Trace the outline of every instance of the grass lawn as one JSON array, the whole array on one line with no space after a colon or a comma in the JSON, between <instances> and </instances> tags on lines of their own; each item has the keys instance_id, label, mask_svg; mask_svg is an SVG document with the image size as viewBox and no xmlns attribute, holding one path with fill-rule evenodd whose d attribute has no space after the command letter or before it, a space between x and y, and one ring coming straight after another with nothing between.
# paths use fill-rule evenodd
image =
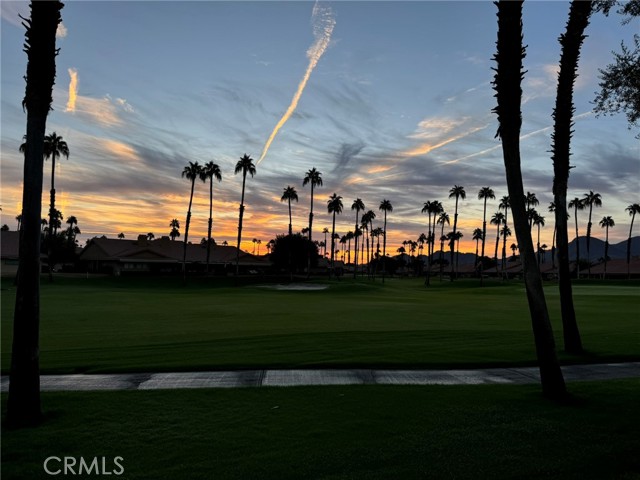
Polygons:
<instances>
[{"instance_id":1,"label":"grass lawn","mask_svg":"<svg viewBox=\"0 0 640 480\"><path fill-rule=\"evenodd\" d=\"M329 289L317 291L278 291L255 286L232 287L195 279L183 288L178 279L58 278L53 285L43 279L41 299L41 366L44 373L205 370L276 367L383 367L428 368L518 365L532 365L536 361L523 283L488 282L486 288L478 288L478 281L436 282L426 289L420 279L390 279L384 286L379 282L345 280L327 282ZM584 345L589 354L581 358L559 354L565 363L640 360L640 287L637 283L583 282L576 285L574 298ZM15 289L5 278L2 285L2 372L8 373ZM548 285L547 298L560 350L562 345L557 286Z\"/></svg>"},{"instance_id":2,"label":"grass lawn","mask_svg":"<svg viewBox=\"0 0 640 480\"><path fill-rule=\"evenodd\" d=\"M123 456L124 476L111 478L142 479L361 479L365 480L462 478L467 479L640 479L640 380L628 380L570 384L577 403L571 406L559 405L542 399L536 386L349 386L208 390L133 391L82 393L47 393L42 396L48 419L40 428L2 432L2 480L52 478L43 472L43 462L48 456L105 457L113 469L113 457Z\"/></svg>"}]
</instances>

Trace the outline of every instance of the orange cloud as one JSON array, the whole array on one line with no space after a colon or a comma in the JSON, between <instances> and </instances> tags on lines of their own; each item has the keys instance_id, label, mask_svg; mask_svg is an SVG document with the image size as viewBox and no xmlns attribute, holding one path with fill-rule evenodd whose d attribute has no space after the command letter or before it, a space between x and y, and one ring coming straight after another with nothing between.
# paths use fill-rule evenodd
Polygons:
<instances>
[{"instance_id":1,"label":"orange cloud","mask_svg":"<svg viewBox=\"0 0 640 480\"><path fill-rule=\"evenodd\" d=\"M74 112L76 107L77 96L78 86L78 74L76 69L70 68L69 67L68 72L70 77L68 100L65 112Z\"/></svg>"}]
</instances>

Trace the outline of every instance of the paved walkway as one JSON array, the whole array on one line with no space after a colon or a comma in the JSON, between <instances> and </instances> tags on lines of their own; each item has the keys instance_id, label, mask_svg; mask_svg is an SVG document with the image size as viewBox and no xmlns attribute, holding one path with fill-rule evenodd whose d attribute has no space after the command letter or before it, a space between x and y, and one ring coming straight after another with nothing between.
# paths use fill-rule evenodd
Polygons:
<instances>
[{"instance_id":1,"label":"paved walkway","mask_svg":"<svg viewBox=\"0 0 640 480\"><path fill-rule=\"evenodd\" d=\"M206 372L103 374L41 375L41 390L46 391L138 390L197 388L278 387L320 385L357 385L361 384L394 385L467 385L490 384L530 384L539 382L538 367L525 367L523 368L509 368L462 370L373 370L369 369L257 370ZM632 363L577 365L561 367L567 382L629 378L640 378L640 362ZM1 376L1 392L7 392L9 381L8 376Z\"/></svg>"}]
</instances>

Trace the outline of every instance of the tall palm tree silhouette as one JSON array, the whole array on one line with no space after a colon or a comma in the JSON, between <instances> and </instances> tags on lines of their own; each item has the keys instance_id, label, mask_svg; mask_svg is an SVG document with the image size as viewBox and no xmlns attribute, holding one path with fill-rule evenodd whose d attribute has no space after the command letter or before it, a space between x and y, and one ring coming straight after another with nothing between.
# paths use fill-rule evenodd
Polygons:
<instances>
[{"instance_id":1,"label":"tall palm tree silhouette","mask_svg":"<svg viewBox=\"0 0 640 480\"><path fill-rule=\"evenodd\" d=\"M40 393L39 360L40 289L40 227L42 206L43 160L45 153L45 144L44 140L48 113L51 109L53 88L56 69L56 31L61 19L60 10L64 7L61 1L30 2L31 18L22 20L26 29L24 47L28 60L26 75L26 91L22 106L27 112L22 208L22 231L19 241L19 260L15 301L9 389L7 404L6 422L9 427L20 427L36 425L42 420Z\"/></svg>"},{"instance_id":2,"label":"tall palm tree silhouette","mask_svg":"<svg viewBox=\"0 0 640 480\"><path fill-rule=\"evenodd\" d=\"M605 233L605 239L604 262L604 268L603 279L606 278L607 269L608 253L609 246L608 237L609 229L615 226L614 219L610 216L605 216L599 223L600 227L605 228L606 235Z\"/></svg>"},{"instance_id":3,"label":"tall palm tree silhouette","mask_svg":"<svg viewBox=\"0 0 640 480\"><path fill-rule=\"evenodd\" d=\"M635 215L640 212L640 204L632 204L626 207L625 209L631 217L631 220L629 232L629 236L627 242L626 258L627 264L627 272L629 280L630 278L630 266L631 250L631 246L632 232Z\"/></svg>"},{"instance_id":4,"label":"tall palm tree silhouette","mask_svg":"<svg viewBox=\"0 0 640 480\"><path fill-rule=\"evenodd\" d=\"M299 199L296 191L294 187L288 185L284 190L281 198L281 202L286 201L288 202L289 224L289 235L292 235L292 219L291 202L292 200L298 202Z\"/></svg>"},{"instance_id":5,"label":"tall palm tree silhouette","mask_svg":"<svg viewBox=\"0 0 640 480\"><path fill-rule=\"evenodd\" d=\"M329 229L326 227L324 227L322 231L322 232L324 235L324 256L326 256L327 242L327 234L329 233Z\"/></svg>"},{"instance_id":6,"label":"tall palm tree silhouette","mask_svg":"<svg viewBox=\"0 0 640 480\"><path fill-rule=\"evenodd\" d=\"M256 172L256 168L251 157L246 154L244 154L237 163L235 167L234 174L242 173L243 178L242 185L242 190L241 201L239 211L239 220L237 244L236 259L236 275L239 275L239 261L241 241L243 217L245 207L244 202L246 180L247 172L253 178Z\"/></svg>"},{"instance_id":7,"label":"tall palm tree silhouette","mask_svg":"<svg viewBox=\"0 0 640 480\"><path fill-rule=\"evenodd\" d=\"M600 194L590 191L584 194L583 198L584 206L589 208L589 212L587 230L587 253L588 273L590 277L590 240L592 228L592 215L593 207L602 207L602 198Z\"/></svg>"},{"instance_id":8,"label":"tall palm tree silhouette","mask_svg":"<svg viewBox=\"0 0 640 480\"><path fill-rule=\"evenodd\" d=\"M341 214L343 208L342 197L334 193L329 197L329 199L327 202L327 207L328 213L332 213L332 224L331 247L331 264L330 275L334 273L335 239L334 237L335 233L335 219L337 214Z\"/></svg>"},{"instance_id":9,"label":"tall palm tree silhouette","mask_svg":"<svg viewBox=\"0 0 640 480\"><path fill-rule=\"evenodd\" d=\"M483 282L483 268L484 264L483 259L485 255L486 225L486 215L487 201L495 199L495 194L492 188L487 186L480 189L478 193L478 199L483 201L483 214L482 239L481 259L480 268L480 272L481 286ZM477 265L477 258L476 263Z\"/></svg>"},{"instance_id":10,"label":"tall palm tree silhouette","mask_svg":"<svg viewBox=\"0 0 640 480\"><path fill-rule=\"evenodd\" d=\"M181 176L188 179L191 183L190 192L190 197L187 215L186 218L185 232L183 250L183 265L182 263L183 280L186 281L186 260L188 236L191 218L191 211L196 179L200 178L202 167L198 162L190 162L183 170Z\"/></svg>"},{"instance_id":11,"label":"tall palm tree silhouette","mask_svg":"<svg viewBox=\"0 0 640 480\"><path fill-rule=\"evenodd\" d=\"M568 207L574 209L575 232L576 246L576 277L579 278L579 273L580 249L578 219L577 214L578 210L584 210L585 204L583 200L577 197L573 197L575 198L569 201Z\"/></svg>"},{"instance_id":12,"label":"tall palm tree silhouette","mask_svg":"<svg viewBox=\"0 0 640 480\"><path fill-rule=\"evenodd\" d=\"M497 226L497 233L496 240L494 257L496 264L496 274L498 271L498 252L500 236L500 229L501 225L505 222L505 217L502 212L498 211L491 217L490 223Z\"/></svg>"},{"instance_id":13,"label":"tall palm tree silhouette","mask_svg":"<svg viewBox=\"0 0 640 480\"><path fill-rule=\"evenodd\" d=\"M532 219L532 225L537 226L537 256L538 266L541 262L540 241L540 233L541 229L545 224L545 218L536 212Z\"/></svg>"},{"instance_id":14,"label":"tall palm tree silhouette","mask_svg":"<svg viewBox=\"0 0 640 480\"><path fill-rule=\"evenodd\" d=\"M525 48L523 44L522 2L503 0L496 2L498 10L498 27L497 52L493 58L497 63L493 85L496 92L497 105L493 110L497 115L499 124L497 135L501 139L506 178L517 239L521 254L527 298L532 326L543 394L556 399L566 398L566 387L555 349L555 343L539 270L537 266L524 202L525 198L522 177L520 151L520 137L522 121L521 105L522 97L523 59L525 55Z\"/></svg>"},{"instance_id":15,"label":"tall palm tree silhouette","mask_svg":"<svg viewBox=\"0 0 640 480\"><path fill-rule=\"evenodd\" d=\"M208 222L207 245L206 268L207 273L209 272L210 254L211 249L212 223L213 193L213 181L214 177L218 182L221 182L222 178L220 167L212 161L205 164L202 168L199 175L201 180L205 182L209 179L209 217Z\"/></svg>"},{"instance_id":16,"label":"tall palm tree silhouette","mask_svg":"<svg viewBox=\"0 0 640 480\"><path fill-rule=\"evenodd\" d=\"M453 281L455 275L454 272L454 254L456 235L458 215L458 206L459 198L466 199L466 193L463 186L454 185L449 192L449 198L455 198L454 222L453 227L453 235L450 240L451 262L451 281Z\"/></svg>"},{"instance_id":17,"label":"tall palm tree silhouette","mask_svg":"<svg viewBox=\"0 0 640 480\"><path fill-rule=\"evenodd\" d=\"M356 198L353 202L351 209L356 211L356 217L354 231L355 240L354 247L354 279L356 278L358 266L358 241L357 239L359 227L359 212L364 210L366 208L364 202L360 198Z\"/></svg>"},{"instance_id":18,"label":"tall palm tree silhouette","mask_svg":"<svg viewBox=\"0 0 640 480\"><path fill-rule=\"evenodd\" d=\"M361 220L361 224L363 231L363 246L362 251L364 255L364 244L366 239L366 251L367 259L366 257L367 267L367 274L371 273L370 272L370 251L369 246L370 238L369 234L372 221L375 217L375 212L369 210L362 214ZM364 258L363 261L364 264Z\"/></svg>"},{"instance_id":19,"label":"tall palm tree silhouette","mask_svg":"<svg viewBox=\"0 0 640 480\"><path fill-rule=\"evenodd\" d=\"M527 212L530 212L534 207L539 205L539 201L535 193L527 191L525 199L526 207ZM532 214L528 217L529 219L529 229L532 230L533 221L536 216Z\"/></svg>"},{"instance_id":20,"label":"tall palm tree silhouette","mask_svg":"<svg viewBox=\"0 0 640 480\"><path fill-rule=\"evenodd\" d=\"M386 250L387 228L387 213L393 211L393 207L390 201L386 199L383 199L379 206L379 210L383 211L384 214L383 239L382 269L383 276L382 279L383 283L385 282L386 266Z\"/></svg>"},{"instance_id":21,"label":"tall palm tree silhouette","mask_svg":"<svg viewBox=\"0 0 640 480\"><path fill-rule=\"evenodd\" d=\"M585 37L584 32L589 23L595 1L572 1L565 33L559 36L561 50L555 106L553 110L554 128L552 135L552 158L554 170L553 187L554 201L556 206L555 223L557 229L556 238L558 258L558 282L560 297L564 347L568 353L580 354L583 350L573 302L568 246L567 203L567 193L570 168L570 147L574 124L573 117L575 110L573 99L574 87L577 75L580 50ZM579 259L579 241L576 233L576 252ZM579 276L578 261L576 275Z\"/></svg>"},{"instance_id":22,"label":"tall palm tree silhouette","mask_svg":"<svg viewBox=\"0 0 640 480\"><path fill-rule=\"evenodd\" d=\"M508 227L508 212L511 206L511 201L509 196L503 196L499 203L499 210L504 210L504 216L503 223L505 227ZM504 260L506 257L506 236L503 237L502 257L503 261L501 263L501 268L503 275L506 266Z\"/></svg>"},{"instance_id":23,"label":"tall palm tree silhouette","mask_svg":"<svg viewBox=\"0 0 640 480\"><path fill-rule=\"evenodd\" d=\"M479 247L479 243L482 239L484 242L483 229L479 228L477 228L473 230L472 238L476 243L475 260L474 265L474 269L478 269L478 265L479 257L478 259Z\"/></svg>"},{"instance_id":24,"label":"tall palm tree silhouette","mask_svg":"<svg viewBox=\"0 0 640 480\"><path fill-rule=\"evenodd\" d=\"M448 214L444 210L439 213L439 215L437 220L437 224L441 225L440 246L440 253L439 257L440 269L440 281L442 281L443 275L443 261L444 241L448 238L444 234L444 228L445 222L448 226L450 223L450 219Z\"/></svg>"},{"instance_id":25,"label":"tall palm tree silhouette","mask_svg":"<svg viewBox=\"0 0 640 480\"><path fill-rule=\"evenodd\" d=\"M309 218L309 241L312 241L313 210L314 188L323 185L322 174L314 167L307 172L303 180L303 187L310 183L311 193L310 211Z\"/></svg>"}]
</instances>

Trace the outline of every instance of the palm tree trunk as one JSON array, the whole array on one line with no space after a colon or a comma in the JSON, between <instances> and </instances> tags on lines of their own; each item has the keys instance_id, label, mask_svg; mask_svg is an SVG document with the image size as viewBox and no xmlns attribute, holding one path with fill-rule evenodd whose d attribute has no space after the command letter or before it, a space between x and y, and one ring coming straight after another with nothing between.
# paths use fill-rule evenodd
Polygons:
<instances>
[{"instance_id":1,"label":"palm tree trunk","mask_svg":"<svg viewBox=\"0 0 640 480\"><path fill-rule=\"evenodd\" d=\"M564 398L566 394L566 387L555 350L555 343L539 271L536 264L524 201L524 190L522 179L519 139L521 124L521 101L522 59L524 55L524 49L522 45L522 2L502 0L498 4L498 35L496 60L497 66L494 84L497 94L498 105L495 110L497 112L500 126L498 132L502 140L503 155L509 196L512 200L511 208L514 218L514 226L523 264L524 278L534 337L543 393L551 398Z\"/></svg>"},{"instance_id":2,"label":"palm tree trunk","mask_svg":"<svg viewBox=\"0 0 640 480\"><path fill-rule=\"evenodd\" d=\"M451 261L451 276L450 280L453 281L454 279L454 257L455 241L457 224L458 214L457 209L458 211L458 196L456 195L455 211L454 216L453 234L450 241Z\"/></svg>"},{"instance_id":3,"label":"palm tree trunk","mask_svg":"<svg viewBox=\"0 0 640 480\"><path fill-rule=\"evenodd\" d=\"M427 249L428 250L427 259L427 272L425 278L425 285L429 286L430 284L431 265L432 257L431 259L432 247L432 240L431 242L432 234L432 229L431 231L432 226L431 219L432 215L429 211L428 226Z\"/></svg>"},{"instance_id":4,"label":"palm tree trunk","mask_svg":"<svg viewBox=\"0 0 640 480\"><path fill-rule=\"evenodd\" d=\"M481 287L483 284L484 259L485 252L486 230L486 213L487 197L484 198L483 215L483 228L482 245L480 261L480 277L481 283L480 281ZM477 265L477 258L476 263Z\"/></svg>"},{"instance_id":5,"label":"palm tree trunk","mask_svg":"<svg viewBox=\"0 0 640 480\"><path fill-rule=\"evenodd\" d=\"M537 260L538 268L540 268L541 259L540 258L540 226L538 223L537 234Z\"/></svg>"},{"instance_id":6,"label":"palm tree trunk","mask_svg":"<svg viewBox=\"0 0 640 480\"><path fill-rule=\"evenodd\" d=\"M332 228L331 241L331 266L329 272L329 277L331 277L333 273L334 266L335 244L335 240L334 236L335 232L335 212L333 212Z\"/></svg>"},{"instance_id":7,"label":"palm tree trunk","mask_svg":"<svg viewBox=\"0 0 640 480\"><path fill-rule=\"evenodd\" d=\"M354 235L356 235L354 241L354 276L353 274L354 279L356 279L358 266L358 239L356 234L358 230L358 217L359 211L360 210L356 209L356 218L354 231Z\"/></svg>"},{"instance_id":8,"label":"palm tree trunk","mask_svg":"<svg viewBox=\"0 0 640 480\"><path fill-rule=\"evenodd\" d=\"M213 175L210 178L210 203L208 224L207 247L206 268L206 272L209 273L210 256L211 246L212 222L212 215L213 193Z\"/></svg>"},{"instance_id":9,"label":"palm tree trunk","mask_svg":"<svg viewBox=\"0 0 640 480\"><path fill-rule=\"evenodd\" d=\"M444 281L443 280L443 269L444 271L443 260L444 240L443 241L444 235L444 223L443 221L441 228L441 237L440 244L441 246L439 258L440 264L440 282Z\"/></svg>"},{"instance_id":10,"label":"palm tree trunk","mask_svg":"<svg viewBox=\"0 0 640 480\"><path fill-rule=\"evenodd\" d=\"M189 205L186 219L185 234L183 248L183 263L182 267L183 277L183 282L186 282L186 275L187 277L186 268L186 259L187 251L188 237L191 215L192 201L194 192L195 182L195 176L192 180Z\"/></svg>"},{"instance_id":11,"label":"palm tree trunk","mask_svg":"<svg viewBox=\"0 0 640 480\"><path fill-rule=\"evenodd\" d=\"M586 278L590 278L590 238L592 226L592 212L593 204L589 204L589 213L587 229L587 237L586 241L587 255L588 277Z\"/></svg>"},{"instance_id":12,"label":"palm tree trunk","mask_svg":"<svg viewBox=\"0 0 640 480\"><path fill-rule=\"evenodd\" d=\"M55 149L51 152L52 160L51 187L50 192L49 224L50 225L47 246L48 268L49 283L53 282L53 245L56 228L53 229L55 212L55 172L56 152Z\"/></svg>"},{"instance_id":13,"label":"palm tree trunk","mask_svg":"<svg viewBox=\"0 0 640 480\"><path fill-rule=\"evenodd\" d=\"M579 274L580 266L579 261L580 257L579 252L579 248L580 244L579 239L578 220L577 215L577 206L576 206L574 211L575 221L575 228L576 250L576 278L579 278Z\"/></svg>"},{"instance_id":14,"label":"palm tree trunk","mask_svg":"<svg viewBox=\"0 0 640 480\"><path fill-rule=\"evenodd\" d=\"M40 392L39 365L40 283L40 232L44 153L44 141L47 117L52 101L52 92L55 76L56 30L60 20L60 9L64 6L60 1L31 2L31 19L24 21L27 25L25 48L28 58L26 81L26 93L23 104L27 111L26 140L26 149L24 158L22 212L22 229L19 237L19 261L15 304L9 392L7 403L7 426L20 427L38 424L42 418Z\"/></svg>"},{"instance_id":15,"label":"palm tree trunk","mask_svg":"<svg viewBox=\"0 0 640 480\"><path fill-rule=\"evenodd\" d=\"M551 255L552 263L552 269L555 269L555 260L556 248L555 246L556 240L557 224L556 226L554 221L554 227L552 243Z\"/></svg>"},{"instance_id":16,"label":"palm tree trunk","mask_svg":"<svg viewBox=\"0 0 640 480\"><path fill-rule=\"evenodd\" d=\"M496 275L497 277L499 271L498 266L499 265L498 260L498 253L500 234L500 225L498 222L497 229L497 233L495 249L494 257L496 265Z\"/></svg>"},{"instance_id":17,"label":"palm tree trunk","mask_svg":"<svg viewBox=\"0 0 640 480\"><path fill-rule=\"evenodd\" d=\"M292 221L291 202L291 198L288 198L288 202L289 218L289 234L291 237L292 233Z\"/></svg>"},{"instance_id":18,"label":"palm tree trunk","mask_svg":"<svg viewBox=\"0 0 640 480\"><path fill-rule=\"evenodd\" d=\"M592 1L574 1L571 4L566 33L560 37L562 48L556 102L553 114L554 122L552 153L554 168L553 187L557 235L559 288L563 329L564 348L568 353L579 354L583 351L573 303L568 250L567 204L566 199L570 165L570 144L572 132L573 100L573 91L581 45L584 39L584 31L588 25L592 7ZM579 277L579 246L577 208L577 204L575 209L576 235L576 277Z\"/></svg>"},{"instance_id":19,"label":"palm tree trunk","mask_svg":"<svg viewBox=\"0 0 640 480\"><path fill-rule=\"evenodd\" d=\"M604 268L603 279L606 279L607 267L608 250L609 246L608 237L608 230L609 228L607 224L605 231L606 230L605 248L604 257Z\"/></svg>"},{"instance_id":20,"label":"palm tree trunk","mask_svg":"<svg viewBox=\"0 0 640 480\"><path fill-rule=\"evenodd\" d=\"M238 237L237 241L236 264L236 276L239 275L239 260L241 240L244 205L245 187L247 170L245 168L243 171L243 179L242 188L241 201L239 215Z\"/></svg>"},{"instance_id":21,"label":"palm tree trunk","mask_svg":"<svg viewBox=\"0 0 640 480\"><path fill-rule=\"evenodd\" d=\"M630 226L629 235L627 243L626 259L627 265L627 274L629 280L631 278L630 271L631 246L632 236L632 230L635 217L635 210L632 214L631 222Z\"/></svg>"},{"instance_id":22,"label":"palm tree trunk","mask_svg":"<svg viewBox=\"0 0 640 480\"><path fill-rule=\"evenodd\" d=\"M382 266L382 280L383 284L385 283L386 267L386 235L387 217L387 213L385 209L384 214L383 245Z\"/></svg>"},{"instance_id":23,"label":"palm tree trunk","mask_svg":"<svg viewBox=\"0 0 640 480\"><path fill-rule=\"evenodd\" d=\"M508 208L505 208L505 217L504 219L505 233L503 236L503 241L502 254L501 265L502 275L505 276L506 274L506 242L507 240L506 229L508 226Z\"/></svg>"},{"instance_id":24,"label":"palm tree trunk","mask_svg":"<svg viewBox=\"0 0 640 480\"><path fill-rule=\"evenodd\" d=\"M312 243L312 235L313 213L313 206L314 188L314 184L311 180L311 200L309 218L309 229L308 234L309 242ZM310 277L311 269L311 250L309 250L307 261L307 277ZM333 238L332 241L333 243ZM333 251L332 254L333 256Z\"/></svg>"}]
</instances>

